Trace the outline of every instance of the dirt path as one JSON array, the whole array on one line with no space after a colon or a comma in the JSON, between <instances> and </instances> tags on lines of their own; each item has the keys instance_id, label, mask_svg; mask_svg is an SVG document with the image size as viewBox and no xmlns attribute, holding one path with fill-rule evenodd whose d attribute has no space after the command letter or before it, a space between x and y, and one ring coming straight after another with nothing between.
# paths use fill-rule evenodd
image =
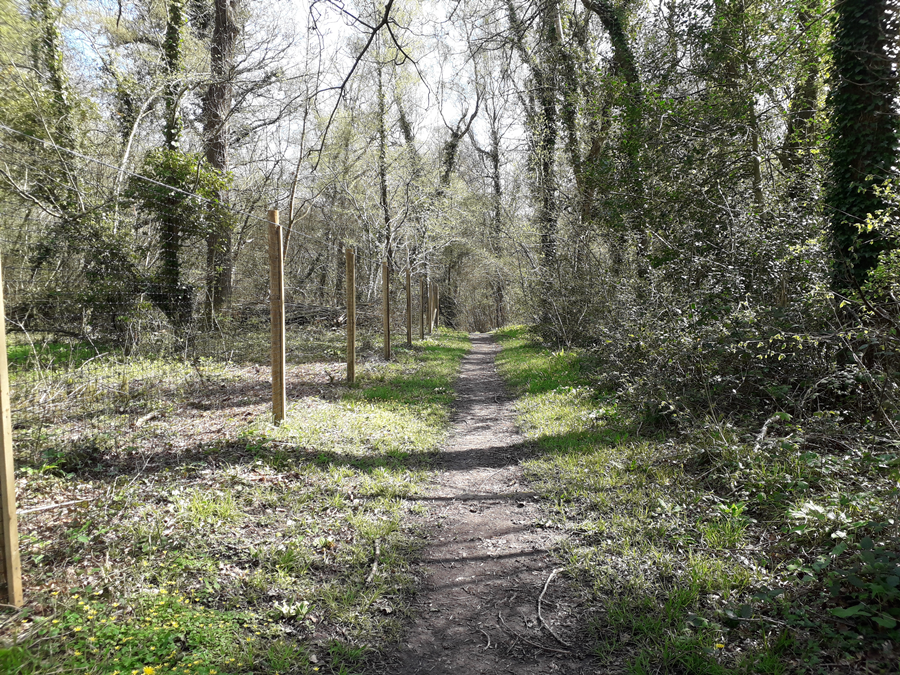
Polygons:
<instances>
[{"instance_id":1,"label":"dirt path","mask_svg":"<svg viewBox=\"0 0 900 675\"><path fill-rule=\"evenodd\" d=\"M463 362L457 389L458 397L452 431L434 487L422 500L429 504L433 539L422 559L425 587L414 603L415 616L397 652L380 665L379 671L404 674L533 673L594 673L596 668L575 642L580 631L566 596L566 582L557 575L548 586L542 601L542 615L558 637L572 645L567 648L538 622L538 599L556 565L548 552L559 539L559 533L540 526L542 515L534 495L525 490L519 461L530 453L515 425L513 407L493 364L499 348L488 335L472 335L472 350Z\"/></svg>"}]
</instances>

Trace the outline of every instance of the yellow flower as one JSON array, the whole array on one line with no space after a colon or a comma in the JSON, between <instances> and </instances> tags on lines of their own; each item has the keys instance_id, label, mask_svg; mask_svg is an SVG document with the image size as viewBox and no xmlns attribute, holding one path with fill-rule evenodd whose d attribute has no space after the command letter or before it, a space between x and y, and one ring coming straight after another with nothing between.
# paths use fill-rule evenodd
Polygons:
<instances>
[{"instance_id":1,"label":"yellow flower","mask_svg":"<svg viewBox=\"0 0 900 675\"><path fill-rule=\"evenodd\" d=\"M145 666L143 670L143 675L154 675L156 671L154 667L149 666Z\"/></svg>"},{"instance_id":2,"label":"yellow flower","mask_svg":"<svg viewBox=\"0 0 900 675\"><path fill-rule=\"evenodd\" d=\"M83 653L79 652L81 651L75 650L74 654L77 656L79 656Z\"/></svg>"},{"instance_id":3,"label":"yellow flower","mask_svg":"<svg viewBox=\"0 0 900 675\"><path fill-rule=\"evenodd\" d=\"M725 645L720 643L718 643L714 645L716 649L724 649Z\"/></svg>"},{"instance_id":4,"label":"yellow flower","mask_svg":"<svg viewBox=\"0 0 900 675\"><path fill-rule=\"evenodd\" d=\"M82 627L78 626L75 626L73 630L74 632L78 632L82 630Z\"/></svg>"},{"instance_id":5,"label":"yellow flower","mask_svg":"<svg viewBox=\"0 0 900 675\"><path fill-rule=\"evenodd\" d=\"M96 638L94 637L89 637L88 640L89 642L93 642L96 641Z\"/></svg>"}]
</instances>

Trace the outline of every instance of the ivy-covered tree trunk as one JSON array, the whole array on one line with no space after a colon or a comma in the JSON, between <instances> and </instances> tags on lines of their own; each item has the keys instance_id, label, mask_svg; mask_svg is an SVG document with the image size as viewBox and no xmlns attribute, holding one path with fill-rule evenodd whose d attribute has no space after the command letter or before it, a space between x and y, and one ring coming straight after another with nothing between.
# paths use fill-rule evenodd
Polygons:
<instances>
[{"instance_id":1,"label":"ivy-covered tree trunk","mask_svg":"<svg viewBox=\"0 0 900 675\"><path fill-rule=\"evenodd\" d=\"M61 9L54 6L51 0L32 0L30 10L32 20L38 28L36 38L32 44L32 60L35 71L40 73L51 96L50 119L45 119L41 126L55 130L56 136L52 139L56 144L69 149L75 149L75 136L72 117L72 109L69 99L69 88L63 61L62 40L58 25ZM45 132L36 128L28 131L42 137Z\"/></svg>"},{"instance_id":2,"label":"ivy-covered tree trunk","mask_svg":"<svg viewBox=\"0 0 900 675\"><path fill-rule=\"evenodd\" d=\"M533 93L526 101L526 120L531 146L531 159L537 208L535 219L540 233L540 251L545 278L555 265L557 245L557 211L556 150L558 135L556 56L551 49L545 49L541 62L531 53L525 43L527 28L511 1L507 0L507 13L511 29L513 46L528 66L533 84ZM541 46L552 44L558 31L558 3L553 2L542 10Z\"/></svg>"},{"instance_id":3,"label":"ivy-covered tree trunk","mask_svg":"<svg viewBox=\"0 0 900 675\"><path fill-rule=\"evenodd\" d=\"M240 30L237 23L238 0L214 0L214 24L210 55L212 81L204 97L204 119L206 142L206 158L211 167L224 175L229 171L229 117L232 105L236 45ZM223 221L216 224L207 238L207 317L210 321L230 302L234 263L232 248L233 223L227 216ZM223 190L218 197L222 205L228 202L227 193Z\"/></svg>"},{"instance_id":4,"label":"ivy-covered tree trunk","mask_svg":"<svg viewBox=\"0 0 900 675\"><path fill-rule=\"evenodd\" d=\"M888 240L878 231L861 229L869 214L874 214L886 206L874 188L894 173L898 155L897 97L900 91L894 66L897 52L897 27L899 4L896 0L845 0L834 7L832 85L829 100L831 110L830 179L827 195L827 205L831 212L831 238L833 261L832 283L835 290L845 291L864 283L870 270L876 266L880 252L896 247L896 242Z\"/></svg>"},{"instance_id":5,"label":"ivy-covered tree trunk","mask_svg":"<svg viewBox=\"0 0 900 675\"><path fill-rule=\"evenodd\" d=\"M622 138L623 149L627 162L625 174L629 196L626 200L626 221L631 221L628 226L637 236L641 255L638 261L637 271L642 277L647 273L644 258L649 251L649 241L643 218L645 197L641 161L641 149L643 142L643 92L636 58L627 37L625 16L622 9L615 6L608 0L581 0L586 9L596 15L609 37L613 54L613 74L623 82L624 128ZM621 263L621 247L625 242L612 243L614 264L617 268ZM587 174L597 174L598 167L588 166Z\"/></svg>"},{"instance_id":6,"label":"ivy-covered tree trunk","mask_svg":"<svg viewBox=\"0 0 900 675\"><path fill-rule=\"evenodd\" d=\"M190 322L191 302L189 289L182 284L179 254L182 244L182 224L178 214L179 204L177 197L169 195L165 200L160 216L160 239L161 267L157 292L158 304L173 324L179 328ZM163 46L163 62L167 79L164 97L165 104L164 137L164 152L173 154L180 153L180 138L182 127L180 108L180 75L183 68L182 35L185 23L184 0L169 0L166 30Z\"/></svg>"}]
</instances>

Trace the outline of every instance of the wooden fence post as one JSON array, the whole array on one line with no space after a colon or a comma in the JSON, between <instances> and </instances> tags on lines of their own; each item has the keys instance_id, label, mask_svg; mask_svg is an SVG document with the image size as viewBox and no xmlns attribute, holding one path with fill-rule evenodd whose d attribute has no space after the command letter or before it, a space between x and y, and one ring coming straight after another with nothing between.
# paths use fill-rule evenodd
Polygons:
<instances>
[{"instance_id":1,"label":"wooden fence post","mask_svg":"<svg viewBox=\"0 0 900 675\"><path fill-rule=\"evenodd\" d=\"M434 309L435 317L435 328L438 328L440 325L440 292L439 287L437 284L435 287L435 305Z\"/></svg>"},{"instance_id":2,"label":"wooden fence post","mask_svg":"<svg viewBox=\"0 0 900 675\"><path fill-rule=\"evenodd\" d=\"M269 219L268 232L270 279L271 352L272 399L274 424L279 424L284 420L286 403L285 372L285 329L282 230L279 224L279 212L271 209L268 214Z\"/></svg>"},{"instance_id":3,"label":"wooden fence post","mask_svg":"<svg viewBox=\"0 0 900 675\"><path fill-rule=\"evenodd\" d=\"M382 268L383 294L383 323L384 345L384 356L385 360L391 360L391 338L390 315L390 289L389 266L388 261L384 259Z\"/></svg>"},{"instance_id":4,"label":"wooden fence post","mask_svg":"<svg viewBox=\"0 0 900 675\"><path fill-rule=\"evenodd\" d=\"M0 547L0 597L7 605L22 606L23 596L16 510L16 499L10 397L10 388L8 372L5 321L5 310L3 296L2 273L0 273L0 534L2 534L2 547Z\"/></svg>"},{"instance_id":5,"label":"wooden fence post","mask_svg":"<svg viewBox=\"0 0 900 675\"><path fill-rule=\"evenodd\" d=\"M412 308L411 285L411 272L408 267L406 270L406 305L407 303L406 313L407 345L411 347L412 345Z\"/></svg>"},{"instance_id":6,"label":"wooden fence post","mask_svg":"<svg viewBox=\"0 0 900 675\"><path fill-rule=\"evenodd\" d=\"M426 280L427 299L426 320L426 329L429 336L432 332L433 328L432 314L433 300L433 285L430 280Z\"/></svg>"},{"instance_id":7,"label":"wooden fence post","mask_svg":"<svg viewBox=\"0 0 900 675\"><path fill-rule=\"evenodd\" d=\"M355 259L355 252L348 247L345 252L346 258L346 302L347 324L347 383L352 385L355 381L355 366L356 354L355 350L356 318Z\"/></svg>"},{"instance_id":8,"label":"wooden fence post","mask_svg":"<svg viewBox=\"0 0 900 675\"><path fill-rule=\"evenodd\" d=\"M420 277L420 296L419 319L420 340L424 340L425 334L425 319L426 297L425 277Z\"/></svg>"},{"instance_id":9,"label":"wooden fence post","mask_svg":"<svg viewBox=\"0 0 900 675\"><path fill-rule=\"evenodd\" d=\"M428 333L434 333L434 313L437 308L437 283L432 282L430 291L428 294Z\"/></svg>"}]
</instances>

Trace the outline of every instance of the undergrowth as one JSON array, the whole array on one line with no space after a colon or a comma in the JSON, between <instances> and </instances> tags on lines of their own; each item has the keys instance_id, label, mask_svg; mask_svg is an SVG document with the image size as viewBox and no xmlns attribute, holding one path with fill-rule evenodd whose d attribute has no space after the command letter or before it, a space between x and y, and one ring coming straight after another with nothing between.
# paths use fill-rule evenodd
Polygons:
<instances>
[{"instance_id":1,"label":"undergrowth","mask_svg":"<svg viewBox=\"0 0 900 675\"><path fill-rule=\"evenodd\" d=\"M800 424L784 412L771 416L763 430L711 418L691 424L648 423L645 406L597 386L599 365L587 353L547 350L523 327L498 331L503 348L498 360L503 375L520 398L518 407L522 428L545 452L525 466L527 475L552 508L559 524L573 534L560 549L570 572L592 598L594 610L583 627L602 663L626 662L630 673L741 673L896 672L900 616L900 559L898 555L898 451L895 443L863 436L853 440L842 428L840 412L821 412Z\"/></svg>"},{"instance_id":2,"label":"undergrowth","mask_svg":"<svg viewBox=\"0 0 900 675\"><path fill-rule=\"evenodd\" d=\"M20 498L26 505L89 498L66 508L23 515L21 522L26 609L1 615L0 673L74 672L112 675L280 673L359 673L369 655L396 636L414 581L409 565L422 540L410 516L420 508L404 498L417 494L428 474L431 454L439 447L448 426L453 382L468 345L464 335L443 330L409 349L397 343L394 361L371 360L359 364L356 386L337 383L327 364L305 372L304 395L293 397L284 424L272 426L267 408L241 403L224 413L209 410L197 400L164 402L190 418L176 428L161 417L136 430L133 415L105 440L94 439L87 457L71 446L53 464L41 464L30 449L19 467Z\"/></svg>"}]
</instances>

